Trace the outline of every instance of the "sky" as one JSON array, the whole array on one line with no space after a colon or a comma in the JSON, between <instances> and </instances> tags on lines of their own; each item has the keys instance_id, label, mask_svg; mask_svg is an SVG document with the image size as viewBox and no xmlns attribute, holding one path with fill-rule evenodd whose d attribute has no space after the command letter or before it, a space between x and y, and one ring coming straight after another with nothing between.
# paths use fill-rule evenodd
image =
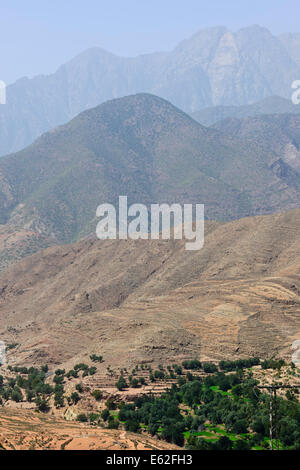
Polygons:
<instances>
[{"instance_id":1,"label":"sky","mask_svg":"<svg viewBox=\"0 0 300 470\"><path fill-rule=\"evenodd\" d=\"M22 77L52 73L62 64L87 48L98 46L121 56L132 56L162 50L171 50L181 41L201 29L218 25L223 25L234 31L246 26L257 24L267 27L274 35L286 32L299 32L300 0L109 0L11 0L7 2L0 0L0 79L9 84Z\"/></svg>"}]
</instances>

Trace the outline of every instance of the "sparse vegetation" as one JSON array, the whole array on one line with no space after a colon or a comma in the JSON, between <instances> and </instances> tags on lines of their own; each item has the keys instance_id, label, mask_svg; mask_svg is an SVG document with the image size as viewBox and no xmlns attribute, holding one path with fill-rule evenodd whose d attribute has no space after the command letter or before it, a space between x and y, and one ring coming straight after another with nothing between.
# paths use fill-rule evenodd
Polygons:
<instances>
[{"instance_id":1,"label":"sparse vegetation","mask_svg":"<svg viewBox=\"0 0 300 470\"><path fill-rule=\"evenodd\" d=\"M295 378L299 377L299 370L276 359L261 361L257 358L232 361L222 361L217 365L211 362L202 363L197 360L183 361L181 365L166 366L161 365L154 371L149 367L135 367L129 377L126 369L122 369L115 385L118 390L125 394L127 388L137 388L146 383L145 374L149 374L154 386L166 384L165 388L160 395L144 394L139 393L130 403L118 402L112 398L107 399L102 412L80 412L77 416L77 421L95 426L100 425L112 429L122 428L135 433L147 433L160 439L189 449L210 450L245 450L269 448L269 395L256 387L258 382L254 372L259 370L261 379L272 374L273 380L277 379L280 370L280 383L288 377ZM64 369L57 369L52 379L54 386L46 382L48 367L44 366L40 368L10 367L10 373L16 375L6 378L0 375L0 405L9 400L19 403L23 401L34 402L37 410L43 413L48 413L52 406L59 407L77 405L89 389L80 382L75 384L75 390L65 397L64 380L67 376L71 381L80 374L89 373L90 366L82 363L76 365L66 374ZM290 389L277 398L277 413L279 444L280 449L298 449L300 445L300 407L297 390ZM97 401L105 400L102 390L96 389L90 392L92 397ZM111 376L116 373L108 366ZM172 380L171 385L167 382Z\"/></svg>"}]
</instances>

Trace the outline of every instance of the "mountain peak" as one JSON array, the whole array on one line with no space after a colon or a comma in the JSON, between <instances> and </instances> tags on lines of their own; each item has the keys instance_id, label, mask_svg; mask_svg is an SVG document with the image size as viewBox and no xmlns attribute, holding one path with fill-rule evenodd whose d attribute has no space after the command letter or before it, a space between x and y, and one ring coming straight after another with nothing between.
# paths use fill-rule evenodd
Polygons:
<instances>
[{"instance_id":1,"label":"mountain peak","mask_svg":"<svg viewBox=\"0 0 300 470\"><path fill-rule=\"evenodd\" d=\"M272 35L272 34L269 29L265 27L258 24L253 24L239 29L239 33L241 31L250 33L251 34L261 33L265 34L266 33L270 35Z\"/></svg>"},{"instance_id":2,"label":"mountain peak","mask_svg":"<svg viewBox=\"0 0 300 470\"><path fill-rule=\"evenodd\" d=\"M7 104L0 109L0 156L23 148L44 132L68 121L81 112L112 99L144 92L153 93L169 101L186 112L193 112L215 105L248 105L274 94L289 98L291 93L291 83L300 73L299 38L294 35L278 39L265 28L258 25L252 25L235 33L229 31L224 25L203 29L181 43L171 52L147 54L132 58L120 57L99 47L91 48L83 52L61 67L54 74L21 81L7 88Z\"/></svg>"}]
</instances>

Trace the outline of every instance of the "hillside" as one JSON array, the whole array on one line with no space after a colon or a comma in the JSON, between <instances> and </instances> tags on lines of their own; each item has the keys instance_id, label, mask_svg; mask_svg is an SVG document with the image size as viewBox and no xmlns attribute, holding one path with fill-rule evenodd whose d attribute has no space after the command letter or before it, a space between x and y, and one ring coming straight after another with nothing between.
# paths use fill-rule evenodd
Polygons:
<instances>
[{"instance_id":1,"label":"hillside","mask_svg":"<svg viewBox=\"0 0 300 470\"><path fill-rule=\"evenodd\" d=\"M197 112L191 113L192 117L201 124L205 126L210 126L215 124L220 121L230 118L243 119L252 116L276 114L300 114L300 106L294 105L290 99L286 99L278 96L271 96L273 97L268 97L263 100L256 103L242 106L217 106L205 108Z\"/></svg>"},{"instance_id":2,"label":"hillside","mask_svg":"<svg viewBox=\"0 0 300 470\"><path fill-rule=\"evenodd\" d=\"M146 435L141 435L119 430L114 430L97 428L73 422L67 422L62 419L54 418L50 416L40 415L33 411L17 410L13 410L6 408L0 411L0 450L7 450L112 450L116 451L121 450L154 450L158 449L165 450L179 449L176 445L167 443Z\"/></svg>"},{"instance_id":3,"label":"hillside","mask_svg":"<svg viewBox=\"0 0 300 470\"><path fill-rule=\"evenodd\" d=\"M278 176L288 184L293 185L298 188L298 179L295 173L290 171L291 168L299 174L300 170L300 119L299 115L283 114L267 115L248 117L241 120L240 119L228 118L215 124L214 128L222 132L225 136L230 135L233 137L238 137L251 143L257 145L260 151L268 151L273 157L273 161L271 167Z\"/></svg>"},{"instance_id":4,"label":"hillside","mask_svg":"<svg viewBox=\"0 0 300 470\"><path fill-rule=\"evenodd\" d=\"M8 351L9 363L30 364L62 364L69 367L95 353L105 356L105 366L129 367L143 361L150 363L170 363L196 357L202 360L217 360L256 356L264 357L281 356L290 361L292 343L299 338L300 272L300 246L299 241L300 209L282 214L244 219L228 223L206 223L205 247L197 252L185 252L183 241L112 241L86 240L70 246L53 247L25 259L1 274L0 321L0 340L15 346Z\"/></svg>"},{"instance_id":5,"label":"hillside","mask_svg":"<svg viewBox=\"0 0 300 470\"><path fill-rule=\"evenodd\" d=\"M298 148L300 116L296 115L270 116L265 119L265 127L258 118L257 125L248 129L244 121L230 121L221 125L217 129L205 128L168 102L152 95L140 94L108 102L81 114L69 123L45 134L25 150L1 159L0 164L0 216L2 245L0 252L0 270L15 260L44 247L59 243L70 243L90 234L94 236L96 225L96 207L103 202L117 204L119 195L127 195L129 204L137 202L147 204L158 202L205 203L205 215L208 219L229 220L252 215L266 214L300 207L300 185ZM281 155L283 145L288 156Z\"/></svg>"},{"instance_id":6,"label":"hillside","mask_svg":"<svg viewBox=\"0 0 300 470\"><path fill-rule=\"evenodd\" d=\"M274 36L265 28L255 25L233 32L222 26L215 27L199 31L191 37L183 41L172 51L143 55L133 58L119 57L100 48L88 49L60 67L56 72L48 76L40 75L32 79L22 78L7 88L7 104L0 109L0 155L18 151L31 143L44 132L64 123L83 111L111 99L137 93L146 92L161 96L187 112L194 112L208 106L235 106L251 104L273 95L291 98L291 83L300 76L299 57L297 53L298 36L294 35L278 38Z\"/></svg>"},{"instance_id":7,"label":"hillside","mask_svg":"<svg viewBox=\"0 0 300 470\"><path fill-rule=\"evenodd\" d=\"M120 194L128 195L128 203L139 202L147 204L158 201L199 202L206 201L208 213L215 217L237 217L244 209L248 213L247 200L240 191L220 179L218 166L222 157L224 165L232 159L239 157L240 147L236 149L218 139L218 132L205 129L184 113L167 102L152 95L140 94L108 102L81 114L68 124L42 136L31 146L19 153L3 158L0 163L1 184L0 189L0 223L33 230L61 242L68 242L95 231L95 215L97 206L104 202L116 203ZM214 200L218 197L218 207Z\"/></svg>"}]
</instances>

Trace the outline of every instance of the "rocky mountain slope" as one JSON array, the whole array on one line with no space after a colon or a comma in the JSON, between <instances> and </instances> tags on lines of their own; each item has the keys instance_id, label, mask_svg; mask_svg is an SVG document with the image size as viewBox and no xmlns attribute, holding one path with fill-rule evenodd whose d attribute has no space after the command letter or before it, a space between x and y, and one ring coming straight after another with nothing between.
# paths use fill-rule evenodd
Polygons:
<instances>
[{"instance_id":1,"label":"rocky mountain slope","mask_svg":"<svg viewBox=\"0 0 300 470\"><path fill-rule=\"evenodd\" d=\"M148 92L161 96L187 112L197 111L204 107L220 105L238 106L253 103L274 94L290 98L292 82L300 77L300 68L297 53L297 42L294 35L277 38L266 29L258 26L252 26L233 33L225 27L221 26L200 31L191 37L181 42L173 51L139 56L135 58L118 57L99 48L89 49L62 66L54 74L47 76L41 75L32 79L22 78L7 88L7 104L0 109L0 155L17 151L28 145L44 132L71 119L80 112L110 99L142 92Z\"/></svg>"},{"instance_id":2,"label":"rocky mountain slope","mask_svg":"<svg viewBox=\"0 0 300 470\"><path fill-rule=\"evenodd\" d=\"M279 114L275 115L266 115L249 117L241 120L233 118L228 118L215 124L214 128L222 132L225 136L229 135L240 138L244 141L248 140L249 143L257 145L260 152L265 151L269 152L273 157L273 161L270 167L281 179L291 185L295 184L294 188L299 188L296 174L289 172L291 168L299 173L300 171L300 136L299 115Z\"/></svg>"},{"instance_id":3,"label":"rocky mountain slope","mask_svg":"<svg viewBox=\"0 0 300 470\"><path fill-rule=\"evenodd\" d=\"M96 207L102 203L111 203L117 206L119 195L127 195L129 204L140 202L148 205L157 202L205 204L205 214L208 219L227 220L297 208L300 204L299 141L300 115L270 116L242 121L230 120L220 124L216 129L204 127L163 99L147 94L140 94L108 102L81 114L69 123L45 134L25 150L1 159L0 164L0 236L2 241L0 253L0 264L2 268L19 259L44 247L59 243L69 243L85 236L94 235L96 226Z\"/></svg>"},{"instance_id":4,"label":"rocky mountain slope","mask_svg":"<svg viewBox=\"0 0 300 470\"><path fill-rule=\"evenodd\" d=\"M23 260L2 273L0 277L0 340L16 346L7 352L9 364L63 364L67 369L94 353L104 355L105 364L120 367L131 366L143 361L156 364L178 362L185 358L216 360L255 356L265 357L280 356L290 360L292 343L300 337L300 245L299 241L300 209L282 214L242 219L228 223L207 222L204 248L197 252L185 252L183 241L113 241L85 240L73 245L49 248Z\"/></svg>"}]
</instances>

